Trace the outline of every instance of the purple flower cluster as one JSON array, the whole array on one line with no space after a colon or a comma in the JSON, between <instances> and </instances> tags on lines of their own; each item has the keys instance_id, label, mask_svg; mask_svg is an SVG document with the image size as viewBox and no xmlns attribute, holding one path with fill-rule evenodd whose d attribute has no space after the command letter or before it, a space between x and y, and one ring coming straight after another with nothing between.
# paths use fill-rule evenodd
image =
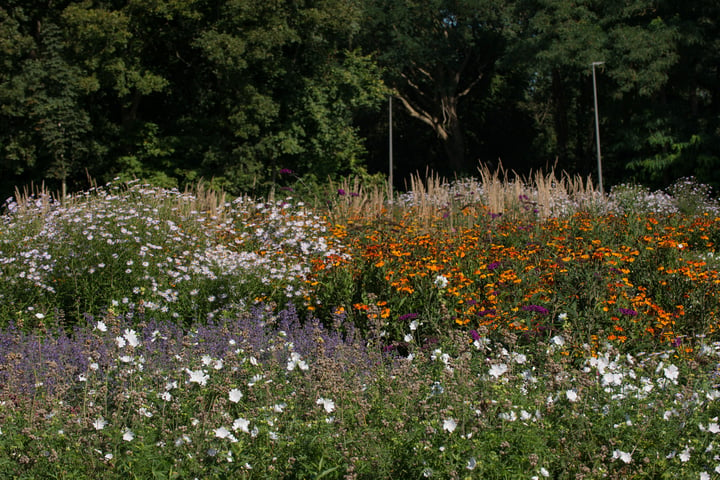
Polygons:
<instances>
[{"instance_id":1,"label":"purple flower cluster","mask_svg":"<svg viewBox=\"0 0 720 480\"><path fill-rule=\"evenodd\" d=\"M52 328L43 333L24 333L12 323L0 332L0 397L11 394L32 395L39 391L52 395L60 394L69 385L77 385L78 378L87 374L92 365L93 375L101 375L119 388L126 379L112 379L117 373L118 359L126 353L118 345L118 338L131 330L140 342L133 355L142 355L144 373L176 371L187 358L199 358L204 355L217 359L232 358L241 349L263 363L286 363L291 351L304 358L333 357L346 346L359 353L357 361L370 363L365 347L366 343L350 322L344 322L331 330L315 319L301 320L292 305L276 314L259 307L237 318L220 319L209 323L190 325L186 329L172 322L150 320L140 326L135 318L120 315L97 318L86 314L86 324L77 326L70 332L58 327ZM293 345L288 348L281 345Z\"/></svg>"},{"instance_id":2,"label":"purple flower cluster","mask_svg":"<svg viewBox=\"0 0 720 480\"><path fill-rule=\"evenodd\" d=\"M527 305L522 307L522 310L532 312L536 312L541 314L542 315L547 315L549 312L546 308L538 305Z\"/></svg>"}]
</instances>

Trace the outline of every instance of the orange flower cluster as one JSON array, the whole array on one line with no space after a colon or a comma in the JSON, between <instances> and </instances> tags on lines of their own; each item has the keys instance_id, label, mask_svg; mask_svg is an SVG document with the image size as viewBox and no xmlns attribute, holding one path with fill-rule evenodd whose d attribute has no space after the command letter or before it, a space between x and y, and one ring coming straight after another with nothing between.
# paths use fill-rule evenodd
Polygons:
<instances>
[{"instance_id":1,"label":"orange flower cluster","mask_svg":"<svg viewBox=\"0 0 720 480\"><path fill-rule=\"evenodd\" d=\"M552 219L525 224L496 221L480 212L475 225L455 230L439 228L429 230L413 221L411 215L393 226L367 224L355 229L336 227L336 231L351 253L352 259L340 262L331 258L316 266L316 274L322 275L335 268L344 269L353 279L353 290L325 296L341 304L352 305L355 312L373 312L392 321L411 312L440 317L443 310L452 322L472 329L481 325L529 331L563 328L558 318L569 318L573 326L588 338L594 335L613 342L623 342L650 336L664 341L695 333L711 333L717 330L720 295L720 260L713 262L714 242L720 232L720 219L707 216L692 220L677 218L629 218L614 215L596 216L580 213L566 219ZM372 304L357 302L367 292L380 300ZM435 281L439 276L448 281L442 287Z\"/></svg>"}]
</instances>

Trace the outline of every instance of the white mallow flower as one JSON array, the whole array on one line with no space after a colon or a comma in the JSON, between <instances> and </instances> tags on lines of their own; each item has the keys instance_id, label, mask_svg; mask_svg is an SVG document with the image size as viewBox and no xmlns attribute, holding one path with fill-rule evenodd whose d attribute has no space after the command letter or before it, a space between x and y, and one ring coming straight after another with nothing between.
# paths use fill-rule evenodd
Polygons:
<instances>
[{"instance_id":1,"label":"white mallow flower","mask_svg":"<svg viewBox=\"0 0 720 480\"><path fill-rule=\"evenodd\" d=\"M679 375L679 370L677 366L671 364L663 369L664 374L667 379L672 380L677 380L677 379Z\"/></svg>"},{"instance_id":2,"label":"white mallow flower","mask_svg":"<svg viewBox=\"0 0 720 480\"><path fill-rule=\"evenodd\" d=\"M524 354L513 353L512 357L516 364L522 364L526 363L527 359L526 355Z\"/></svg>"},{"instance_id":3,"label":"white mallow flower","mask_svg":"<svg viewBox=\"0 0 720 480\"><path fill-rule=\"evenodd\" d=\"M567 399L571 402L576 402L578 398L578 396L576 390L572 389L566 391L566 395Z\"/></svg>"},{"instance_id":4,"label":"white mallow flower","mask_svg":"<svg viewBox=\"0 0 720 480\"><path fill-rule=\"evenodd\" d=\"M93 423L93 427L97 430L102 430L109 423L101 416L100 415Z\"/></svg>"},{"instance_id":5,"label":"white mallow flower","mask_svg":"<svg viewBox=\"0 0 720 480\"><path fill-rule=\"evenodd\" d=\"M127 342L127 344L134 348L140 345L137 335L135 331L130 329L125 329L123 337Z\"/></svg>"},{"instance_id":6,"label":"white mallow flower","mask_svg":"<svg viewBox=\"0 0 720 480\"><path fill-rule=\"evenodd\" d=\"M613 451L613 458L615 459L619 459L625 463L627 464L631 463L632 459L632 453L622 451L618 449L617 449Z\"/></svg>"},{"instance_id":7,"label":"white mallow flower","mask_svg":"<svg viewBox=\"0 0 720 480\"><path fill-rule=\"evenodd\" d=\"M302 370L308 370L309 368L306 362L302 360L300 355L296 352L292 352L288 361L287 368L288 371L293 371L296 367Z\"/></svg>"},{"instance_id":8,"label":"white mallow flower","mask_svg":"<svg viewBox=\"0 0 720 480\"><path fill-rule=\"evenodd\" d=\"M620 373L616 373L608 372L603 375L602 380L602 386L609 386L611 385L618 386L622 385L623 375Z\"/></svg>"},{"instance_id":9,"label":"white mallow flower","mask_svg":"<svg viewBox=\"0 0 720 480\"><path fill-rule=\"evenodd\" d=\"M238 442L236 438L228 429L224 427L220 427L214 431L216 437L224 439L225 438L229 439L232 443Z\"/></svg>"},{"instance_id":10,"label":"white mallow flower","mask_svg":"<svg viewBox=\"0 0 720 480\"><path fill-rule=\"evenodd\" d=\"M234 403L238 403L239 401L243 396L242 392L239 389L235 388L229 391L229 400Z\"/></svg>"},{"instance_id":11,"label":"white mallow flower","mask_svg":"<svg viewBox=\"0 0 720 480\"><path fill-rule=\"evenodd\" d=\"M186 369L186 371L190 376L189 383L197 383L203 386L206 385L207 381L209 377L202 369L198 370L194 370Z\"/></svg>"},{"instance_id":12,"label":"white mallow flower","mask_svg":"<svg viewBox=\"0 0 720 480\"><path fill-rule=\"evenodd\" d=\"M493 377L498 378L508 371L508 366L505 364L496 364L491 367L489 371L489 375Z\"/></svg>"},{"instance_id":13,"label":"white mallow flower","mask_svg":"<svg viewBox=\"0 0 720 480\"><path fill-rule=\"evenodd\" d=\"M105 323L102 321L98 321L96 327L96 329L102 332L106 332L107 331L107 327Z\"/></svg>"},{"instance_id":14,"label":"white mallow flower","mask_svg":"<svg viewBox=\"0 0 720 480\"><path fill-rule=\"evenodd\" d=\"M322 398L318 398L315 404L322 405L326 412L329 413L333 412L335 408L335 404L333 400L329 399Z\"/></svg>"},{"instance_id":15,"label":"white mallow flower","mask_svg":"<svg viewBox=\"0 0 720 480\"><path fill-rule=\"evenodd\" d=\"M250 433L249 426L249 421L243 418L239 418L234 421L234 422L232 427L234 431L240 430L246 433Z\"/></svg>"},{"instance_id":16,"label":"white mallow flower","mask_svg":"<svg viewBox=\"0 0 720 480\"><path fill-rule=\"evenodd\" d=\"M443 430L447 431L447 432L451 433L457 428L457 424L455 419L453 418L450 418L443 420Z\"/></svg>"},{"instance_id":17,"label":"white mallow flower","mask_svg":"<svg viewBox=\"0 0 720 480\"><path fill-rule=\"evenodd\" d=\"M686 447L678 456L680 460L684 463L690 460L691 456L690 451L690 449Z\"/></svg>"},{"instance_id":18,"label":"white mallow flower","mask_svg":"<svg viewBox=\"0 0 720 480\"><path fill-rule=\"evenodd\" d=\"M128 442L132 441L135 437L134 433L128 428L126 428L126 429L124 432L122 437L124 441Z\"/></svg>"}]
</instances>

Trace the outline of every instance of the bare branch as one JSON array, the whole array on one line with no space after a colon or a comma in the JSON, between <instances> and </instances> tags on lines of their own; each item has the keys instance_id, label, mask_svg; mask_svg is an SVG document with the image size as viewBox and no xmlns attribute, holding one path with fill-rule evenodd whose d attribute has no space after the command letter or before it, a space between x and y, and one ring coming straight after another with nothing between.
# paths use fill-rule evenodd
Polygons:
<instances>
[{"instance_id":1,"label":"bare branch","mask_svg":"<svg viewBox=\"0 0 720 480\"><path fill-rule=\"evenodd\" d=\"M413 106L408 99L396 92L395 91L395 96L399 99L411 116L420 120L430 126L442 140L446 140L448 137L448 133L436 117L418 107Z\"/></svg>"},{"instance_id":2,"label":"bare branch","mask_svg":"<svg viewBox=\"0 0 720 480\"><path fill-rule=\"evenodd\" d=\"M469 86L462 91L458 93L457 97L462 97L468 94L477 83L484 77L484 73L480 73L469 85Z\"/></svg>"}]
</instances>

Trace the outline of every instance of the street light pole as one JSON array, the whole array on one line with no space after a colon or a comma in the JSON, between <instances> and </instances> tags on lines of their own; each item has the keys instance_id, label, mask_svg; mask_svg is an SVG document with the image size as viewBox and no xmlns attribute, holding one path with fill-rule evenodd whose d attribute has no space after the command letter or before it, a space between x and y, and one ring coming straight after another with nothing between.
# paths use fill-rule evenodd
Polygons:
<instances>
[{"instance_id":1,"label":"street light pole","mask_svg":"<svg viewBox=\"0 0 720 480\"><path fill-rule=\"evenodd\" d=\"M392 200L393 194L393 129L392 106L392 94L389 97L389 186L390 200Z\"/></svg>"},{"instance_id":2,"label":"street light pole","mask_svg":"<svg viewBox=\"0 0 720 480\"><path fill-rule=\"evenodd\" d=\"M594 100L595 121L596 133L597 159L599 188L601 195L604 195L602 170L601 159L600 134L599 125L598 103L597 90L595 67L604 64L604 62L592 62L592 69L593 80Z\"/></svg>"}]
</instances>

